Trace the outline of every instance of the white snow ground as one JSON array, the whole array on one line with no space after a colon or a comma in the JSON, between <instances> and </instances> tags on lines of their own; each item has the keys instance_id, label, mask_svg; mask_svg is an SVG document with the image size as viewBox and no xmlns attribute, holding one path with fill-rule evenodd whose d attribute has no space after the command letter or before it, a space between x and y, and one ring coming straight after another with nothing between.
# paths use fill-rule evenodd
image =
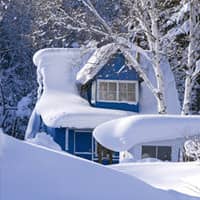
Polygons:
<instances>
[{"instance_id":1,"label":"white snow ground","mask_svg":"<svg viewBox=\"0 0 200 200\"><path fill-rule=\"evenodd\" d=\"M48 149L48 148L39 146L35 144L30 144L26 142L17 140L2 133L0 133L0 200L42 200L46 199L51 200L64 200L68 199L73 200L95 200L108 200L123 200L135 199L146 200L173 200L177 199L182 200L195 200L199 199L198 197L190 196L163 190L152 187L145 179L142 181L135 177L117 171L112 169L71 155L66 153ZM198 163L193 167L185 165L187 173L186 179L191 175L196 176L200 167ZM143 163L140 170L141 174L148 169L144 165L144 170L142 170ZM155 180L159 180L159 178L155 176ZM164 164L162 162L162 168L164 168ZM137 175L140 179L142 176ZM159 170L159 165L157 167Z\"/></svg>"},{"instance_id":2,"label":"white snow ground","mask_svg":"<svg viewBox=\"0 0 200 200\"><path fill-rule=\"evenodd\" d=\"M196 198L196 199L200 199L200 161L195 161L197 162L192 162L176 163L170 162L138 163L127 163L116 165L111 166L112 169L115 169L131 176L136 177L145 182L153 186L154 187L166 190L170 190L172 192L178 192L197 197Z\"/></svg>"}]
</instances>

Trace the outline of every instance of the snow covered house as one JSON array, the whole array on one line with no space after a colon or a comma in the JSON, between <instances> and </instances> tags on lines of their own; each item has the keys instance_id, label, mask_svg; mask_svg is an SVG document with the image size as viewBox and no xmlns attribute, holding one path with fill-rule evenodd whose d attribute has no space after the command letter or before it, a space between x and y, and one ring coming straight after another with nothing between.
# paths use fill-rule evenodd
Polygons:
<instances>
[{"instance_id":1,"label":"snow covered house","mask_svg":"<svg viewBox=\"0 0 200 200\"><path fill-rule=\"evenodd\" d=\"M130 160L135 161L145 159L152 159L167 161L175 161L175 162L183 160L185 153L184 145L186 140L193 139L200 136L200 116L192 116L170 115L137 115L114 120L105 123L98 126L94 131L94 136L96 140L108 148L117 151L121 152L121 161L126 160L126 161ZM194 151L192 146L189 147L191 152Z\"/></svg>"},{"instance_id":2,"label":"snow covered house","mask_svg":"<svg viewBox=\"0 0 200 200\"><path fill-rule=\"evenodd\" d=\"M61 146L62 150L66 151L78 156L91 160L98 161L101 154L103 163L108 163L108 158L105 150L103 156L99 151L100 147L103 148L92 136L92 132L94 128L103 123L111 120L132 115L156 113L156 100L144 83L139 78L137 73L134 69L127 66L125 57L117 50L113 51L112 57L101 57L103 49L108 47L103 47L92 53L85 54L83 50L76 48L70 49L54 48L41 50L34 55L34 63L37 67L37 75L39 87L38 90L38 100L30 118L26 133L26 139L36 137L38 132L44 131L53 136L54 140ZM163 71L165 75L166 97L169 113L179 113L179 103L174 78L167 61L163 58L162 63ZM151 63L146 59L142 57L140 61L146 72L148 77L155 83L155 79ZM111 158L113 163L118 162L119 156L119 152L111 152Z\"/></svg>"}]
</instances>

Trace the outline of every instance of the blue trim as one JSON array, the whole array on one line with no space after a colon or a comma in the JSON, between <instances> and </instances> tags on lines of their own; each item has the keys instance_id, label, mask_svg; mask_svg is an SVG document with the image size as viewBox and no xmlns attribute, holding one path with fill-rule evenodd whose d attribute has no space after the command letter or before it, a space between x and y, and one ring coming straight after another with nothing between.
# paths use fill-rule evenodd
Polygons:
<instances>
[{"instance_id":1,"label":"blue trim","mask_svg":"<svg viewBox=\"0 0 200 200\"><path fill-rule=\"evenodd\" d=\"M74 154L74 130L73 129L69 129L68 132L68 152L72 154Z\"/></svg>"},{"instance_id":2,"label":"blue trim","mask_svg":"<svg viewBox=\"0 0 200 200\"><path fill-rule=\"evenodd\" d=\"M92 106L102 108L114 109L118 110L122 110L135 112L139 112L139 104L134 105L134 104L123 103L119 103L105 102L97 102L94 104L92 104Z\"/></svg>"},{"instance_id":3,"label":"blue trim","mask_svg":"<svg viewBox=\"0 0 200 200\"><path fill-rule=\"evenodd\" d=\"M55 128L55 134L54 138L55 142L56 142L61 146L62 150L65 150L65 141L66 137L65 139L66 135L66 128Z\"/></svg>"}]
</instances>

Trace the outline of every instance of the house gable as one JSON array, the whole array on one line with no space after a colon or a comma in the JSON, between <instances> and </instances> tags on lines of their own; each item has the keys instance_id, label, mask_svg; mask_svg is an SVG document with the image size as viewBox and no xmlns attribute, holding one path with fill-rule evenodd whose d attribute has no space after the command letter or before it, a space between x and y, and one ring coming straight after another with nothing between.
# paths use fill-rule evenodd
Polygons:
<instances>
[{"instance_id":1,"label":"house gable","mask_svg":"<svg viewBox=\"0 0 200 200\"><path fill-rule=\"evenodd\" d=\"M101 69L96 75L87 85L87 93L88 99L91 105L95 107L106 108L124 110L128 111L139 112L139 86L138 75L135 69L129 67L125 64L125 60L124 56L120 53L116 53ZM118 97L114 100L108 100L110 101L100 99L99 96L100 85L102 82L109 83L107 84L112 83L116 89L116 94ZM119 92L119 86L121 87L125 87L124 92L125 94L126 87L134 87L132 92L134 93L134 98L129 100L130 101L121 99Z\"/></svg>"}]
</instances>

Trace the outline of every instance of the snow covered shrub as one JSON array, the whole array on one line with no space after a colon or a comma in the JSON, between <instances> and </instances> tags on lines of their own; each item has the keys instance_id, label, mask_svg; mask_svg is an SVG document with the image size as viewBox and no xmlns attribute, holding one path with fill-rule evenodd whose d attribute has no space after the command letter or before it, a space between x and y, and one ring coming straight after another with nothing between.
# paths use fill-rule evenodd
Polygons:
<instances>
[{"instance_id":1,"label":"snow covered shrub","mask_svg":"<svg viewBox=\"0 0 200 200\"><path fill-rule=\"evenodd\" d=\"M195 136L197 137L194 137L185 141L184 146L185 156L185 160L199 160L200 158L200 136Z\"/></svg>"}]
</instances>

